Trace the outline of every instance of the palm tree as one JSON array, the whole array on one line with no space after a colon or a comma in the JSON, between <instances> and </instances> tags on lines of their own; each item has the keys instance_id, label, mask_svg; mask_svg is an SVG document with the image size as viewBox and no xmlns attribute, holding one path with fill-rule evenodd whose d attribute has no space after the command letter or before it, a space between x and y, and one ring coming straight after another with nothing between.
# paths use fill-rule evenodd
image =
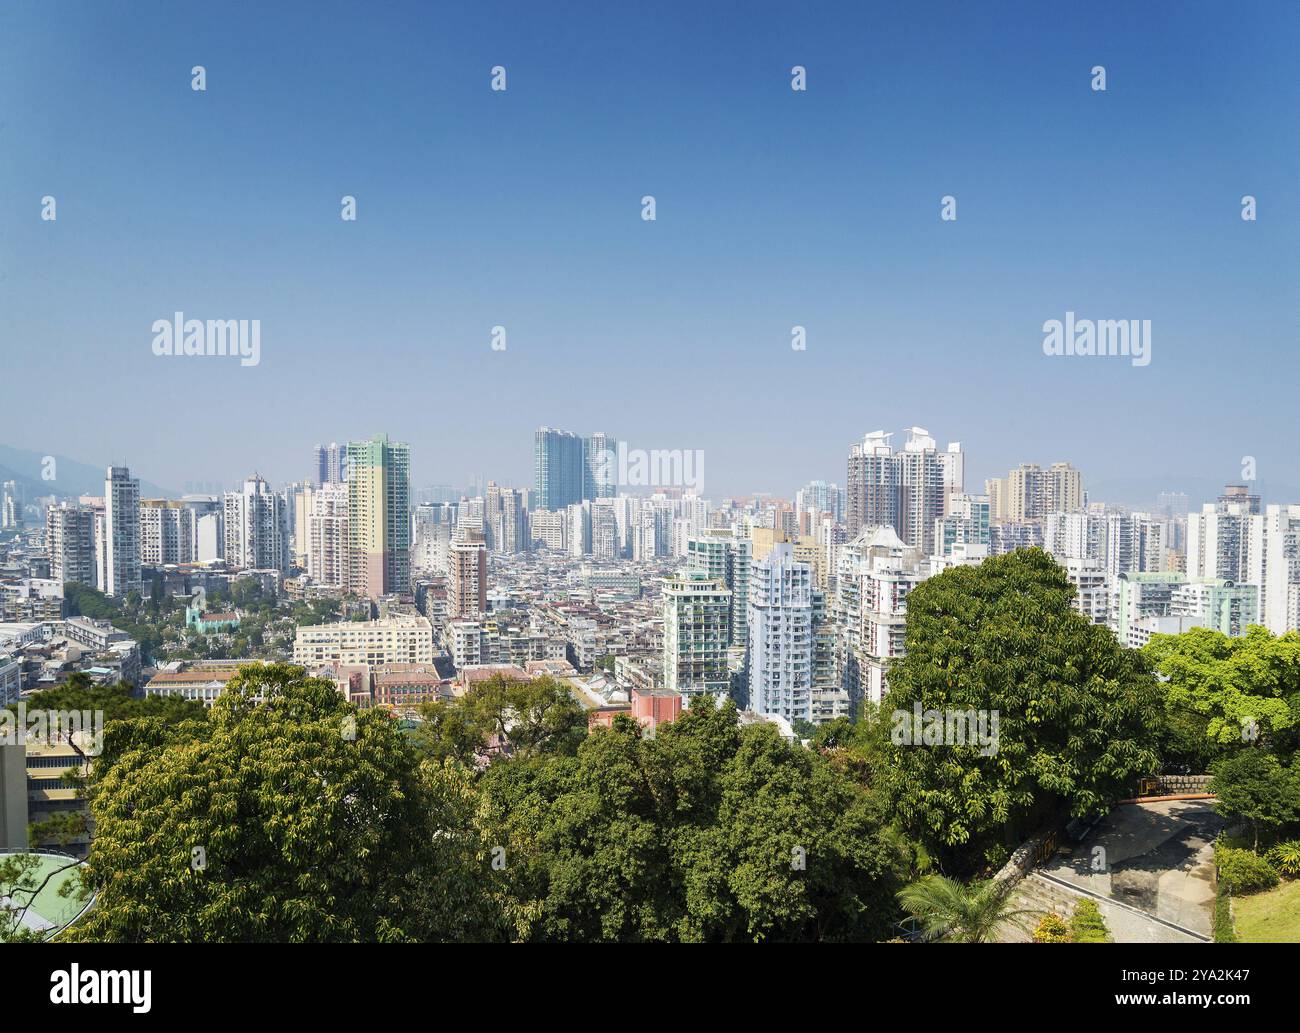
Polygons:
<instances>
[{"instance_id":1,"label":"palm tree","mask_svg":"<svg viewBox=\"0 0 1300 1033\"><path fill-rule=\"evenodd\" d=\"M1271 849L1268 855L1268 859L1273 862L1282 875L1293 878L1300 877L1300 840L1292 840L1280 843Z\"/></svg>"},{"instance_id":2,"label":"palm tree","mask_svg":"<svg viewBox=\"0 0 1300 1033\"><path fill-rule=\"evenodd\" d=\"M927 938L969 943L988 942L1005 923L1023 926L1025 920L1039 913L1030 909L1013 908L1010 897L1001 885L991 880L967 884L939 875L930 875L911 884L897 894L898 900L905 911L919 920Z\"/></svg>"}]
</instances>

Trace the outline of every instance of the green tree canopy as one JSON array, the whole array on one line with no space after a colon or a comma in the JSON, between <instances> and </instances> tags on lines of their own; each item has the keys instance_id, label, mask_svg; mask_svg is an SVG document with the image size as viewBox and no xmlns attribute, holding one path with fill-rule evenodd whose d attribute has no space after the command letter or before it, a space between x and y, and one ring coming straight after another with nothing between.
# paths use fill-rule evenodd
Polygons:
<instances>
[{"instance_id":1,"label":"green tree canopy","mask_svg":"<svg viewBox=\"0 0 1300 1033\"><path fill-rule=\"evenodd\" d=\"M588 730L586 714L564 683L548 677L525 681L496 675L474 686L461 697L421 705L421 724L411 735L419 750L438 760L450 757L469 765L484 757L524 756L539 753L574 753Z\"/></svg>"},{"instance_id":2,"label":"green tree canopy","mask_svg":"<svg viewBox=\"0 0 1300 1033\"><path fill-rule=\"evenodd\" d=\"M1065 813L1080 816L1099 813L1133 790L1136 779L1158 765L1152 716L1160 711L1160 690L1137 652L1120 647L1106 628L1092 624L1070 606L1074 591L1060 567L1045 552L1033 548L990 559L980 565L953 568L918 585L909 595L905 656L890 669L883 716L928 712L983 711L989 728L995 712L999 725L993 750L976 745L890 745L884 782L897 819L948 871L969 872L996 865L1045 820Z\"/></svg>"},{"instance_id":3,"label":"green tree canopy","mask_svg":"<svg viewBox=\"0 0 1300 1033\"><path fill-rule=\"evenodd\" d=\"M280 664L244 667L213 706L208 721L167 725L150 718L132 722L133 742L92 786L95 836L88 859L98 904L72 934L85 941L318 941L494 938L511 934L509 912L491 894L487 849L473 833L476 800L466 774L453 767L421 763L390 716L376 711L357 712L328 681L306 678L300 668Z\"/></svg>"},{"instance_id":4,"label":"green tree canopy","mask_svg":"<svg viewBox=\"0 0 1300 1033\"><path fill-rule=\"evenodd\" d=\"M1260 832L1275 833L1300 823L1300 767L1293 761L1289 768L1270 753L1258 748L1247 748L1215 763L1210 790L1217 795L1216 809L1225 816L1247 822L1254 834L1254 845L1258 849Z\"/></svg>"},{"instance_id":5,"label":"green tree canopy","mask_svg":"<svg viewBox=\"0 0 1300 1033\"><path fill-rule=\"evenodd\" d=\"M1143 651L1149 662L1165 677L1165 704L1171 713L1191 713L1205 718L1205 736L1220 744L1239 744L1260 740L1293 752L1296 746L1295 730L1300 723L1300 633L1291 632L1277 637L1255 625L1242 637L1229 637L1211 629L1195 628L1179 635L1154 635Z\"/></svg>"},{"instance_id":6,"label":"green tree canopy","mask_svg":"<svg viewBox=\"0 0 1300 1033\"><path fill-rule=\"evenodd\" d=\"M503 873L521 906L538 906L530 937L540 940L629 941L825 940L876 939L887 936L897 909L892 897L907 861L905 848L883 828L885 822L868 792L814 751L784 742L769 724L741 729L732 702L716 708L703 698L650 739L627 717L592 733L573 756L547 755L491 766L482 781L490 840L503 844L507 861Z\"/></svg>"}]
</instances>

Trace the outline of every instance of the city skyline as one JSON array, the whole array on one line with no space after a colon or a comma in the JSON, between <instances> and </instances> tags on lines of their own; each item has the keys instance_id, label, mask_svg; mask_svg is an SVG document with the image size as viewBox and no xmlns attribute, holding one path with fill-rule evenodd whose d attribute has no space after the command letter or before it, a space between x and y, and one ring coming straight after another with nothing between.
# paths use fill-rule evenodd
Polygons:
<instances>
[{"instance_id":1,"label":"city skyline","mask_svg":"<svg viewBox=\"0 0 1300 1033\"><path fill-rule=\"evenodd\" d=\"M1261 1005L1286 983L1236 948L1227 968L1172 966L1161 945L1239 943L1300 942L1300 357L1294 344L1300 261L1300 83L1295 74L1300 5L1269 0L1096 0L1088 4L738 0L628 5L589 0L191 2L7 0L0 16L0 942L42 943L12 1002L183 1017L220 969L135 952L147 943L390 944L1064 942L1142 945L1090 954L1069 981L1034 979L1060 952L987 984L1042 1015L1065 993L1085 1007Z\"/></svg>"},{"instance_id":2,"label":"city skyline","mask_svg":"<svg viewBox=\"0 0 1300 1033\"><path fill-rule=\"evenodd\" d=\"M412 484L461 482L473 471L503 483L528 483L527 438L538 425L613 429L634 447L700 449L709 459L711 494L788 493L810 478L841 478L842 442L911 420L965 443L977 482L1025 460L1067 455L1099 485L1137 479L1231 481L1247 455L1282 497L1300 482L1296 456L1288 302L1300 260L1288 245L1298 217L1295 152L1274 127L1298 106L1284 42L1299 17L1293 8L1256 8L1258 32L1241 33L1234 13L1197 3L1194 18L1106 3L1077 16L1016 4L995 16L949 4L931 5L932 26L903 13L854 11L751 17L748 5L641 20L592 6L567 28L522 5L432 17L414 4L357 17L293 4L247 15L136 5L128 18L92 5L15 6L0 52L0 96L41 95L41 105L5 107L8 163L0 167L6 246L0 253L0 333L12 382L57 382L69 420L48 420L40 393L14 392L5 445L102 466L123 461L155 483L237 482L256 469L276 482L305 477L303 453L317 442L387 433L412 445ZM261 321L260 363L155 355L151 324L176 313ZM1044 324L1072 316L1152 321L1152 362L1044 355ZM178 433L160 434L126 405L101 406L104 384L172 401ZM219 413L222 402L242 412L194 449L188 411ZM354 407L384 414L322 422L319 393L346 389ZM89 80L83 57L92 44L120 54L113 77ZM753 398L782 399L784 418L759 417ZM491 68L509 70L508 91L490 90ZM339 219L342 197L356 198L356 222ZM789 89L794 66L807 69L807 91ZM39 217L44 196L57 198L57 221ZM1241 219L1244 196L1258 200L1258 221ZM1095 65L1108 69L1106 91L1089 86ZM206 67L206 91L190 89L194 65ZM643 196L657 198L656 221L641 219ZM942 198L955 197L957 221L942 220ZM806 351L791 348L793 327L806 328ZM505 351L492 350L494 327L509 331ZM1213 416L1250 398L1246 416ZM190 160L224 146L220 163Z\"/></svg>"}]
</instances>

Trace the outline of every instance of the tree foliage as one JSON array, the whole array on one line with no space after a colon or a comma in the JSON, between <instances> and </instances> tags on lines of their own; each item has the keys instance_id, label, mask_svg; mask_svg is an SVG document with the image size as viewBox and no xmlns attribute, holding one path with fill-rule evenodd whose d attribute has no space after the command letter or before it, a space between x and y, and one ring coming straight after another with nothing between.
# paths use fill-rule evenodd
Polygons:
<instances>
[{"instance_id":1,"label":"tree foliage","mask_svg":"<svg viewBox=\"0 0 1300 1033\"><path fill-rule=\"evenodd\" d=\"M151 717L133 722L132 742L95 781L91 798L96 832L88 860L98 904L70 934L85 941L321 941L492 938L510 934L508 911L488 897L487 851L473 834L474 795L464 772L420 762L392 719L379 712L357 712L330 682L308 678L290 665L245 666L213 706L208 721L167 724Z\"/></svg>"},{"instance_id":2,"label":"tree foliage","mask_svg":"<svg viewBox=\"0 0 1300 1033\"><path fill-rule=\"evenodd\" d=\"M587 733L586 712L576 703L565 684L549 677L523 681L496 674L457 698L421 705L421 723L412 736L418 748L434 759L453 758L468 765L492 758L550 753L573 754Z\"/></svg>"},{"instance_id":3,"label":"tree foliage","mask_svg":"<svg viewBox=\"0 0 1300 1033\"><path fill-rule=\"evenodd\" d=\"M889 833L870 794L817 753L783 741L770 724L740 729L734 703L716 708L704 698L648 739L631 719L618 718L611 729L597 729L572 756L549 755L492 766L482 779L491 837L504 845L507 860L503 873L515 898L541 905L530 937L538 940L635 941L822 940L875 939L887 936L895 911L891 896L906 861L905 850Z\"/></svg>"},{"instance_id":4,"label":"tree foliage","mask_svg":"<svg viewBox=\"0 0 1300 1033\"><path fill-rule=\"evenodd\" d=\"M1257 748L1241 750L1215 765L1209 790L1217 795L1216 809L1226 817L1246 822L1253 831L1255 847L1258 848L1260 833L1275 834L1300 823L1300 767L1294 760L1290 766L1284 765L1272 754Z\"/></svg>"},{"instance_id":5,"label":"tree foliage","mask_svg":"<svg viewBox=\"0 0 1300 1033\"><path fill-rule=\"evenodd\" d=\"M1165 679L1165 705L1172 713L1187 712L1205 717L1205 735L1215 743L1236 745L1257 740L1293 753L1297 744L1296 730L1300 723L1300 633L1292 632L1277 637L1255 625L1242 637L1229 637L1211 629L1195 628L1176 636L1155 635L1143 650L1148 660Z\"/></svg>"},{"instance_id":6,"label":"tree foliage","mask_svg":"<svg viewBox=\"0 0 1300 1033\"><path fill-rule=\"evenodd\" d=\"M898 891L898 899L904 910L918 920L927 938L969 943L989 942L1009 925L1023 926L1039 913L1029 909L1017 908L1003 886L989 879L966 884L941 875L929 875Z\"/></svg>"},{"instance_id":7,"label":"tree foliage","mask_svg":"<svg viewBox=\"0 0 1300 1033\"><path fill-rule=\"evenodd\" d=\"M905 657L891 668L884 711L980 711L998 716L998 739L992 752L975 744L930 746L890 744L884 782L901 826L921 840L947 871L970 872L996 865L1043 821L1067 813L1077 817L1104 812L1114 800L1131 793L1137 778L1154 770L1158 762L1151 716L1161 706L1157 684L1137 653L1120 647L1106 628L1093 625L1069 605L1074 591L1060 567L1042 551L1033 548L946 571L918 585L909 595Z\"/></svg>"}]
</instances>

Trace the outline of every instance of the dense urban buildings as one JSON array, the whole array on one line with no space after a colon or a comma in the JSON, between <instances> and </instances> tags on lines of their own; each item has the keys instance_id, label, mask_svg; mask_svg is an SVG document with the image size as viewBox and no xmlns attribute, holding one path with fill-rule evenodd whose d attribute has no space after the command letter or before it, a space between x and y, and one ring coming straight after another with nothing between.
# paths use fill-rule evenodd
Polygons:
<instances>
[{"instance_id":1,"label":"dense urban buildings","mask_svg":"<svg viewBox=\"0 0 1300 1033\"><path fill-rule=\"evenodd\" d=\"M890 669L906 654L907 598L929 576L1023 548L1046 549L1074 589L1073 607L1130 646L1198 626L1239 637L1257 623L1278 634L1300 628L1300 505L1268 501L1246 484L1232 485L1195 507L1179 492L1164 492L1142 511L1090 498L1082 473L1067 462L1021 463L976 495L965 490L967 454L958 442L941 449L925 429L910 426L896 449L891 432L872 431L850 449L846 488L813 478L784 498L765 494L716 501L683 486L625 486L605 477L622 447L612 436L540 429L534 437L534 489L478 477L460 494L442 487L412 491L410 448L385 436L317 449L311 481L276 485L257 474L221 494L139 498L139 483L124 466L108 468L102 496L28 498L23 507L40 519L8 531L9 565L0 579L0 621L20 630L0 658L13 692L23 689L33 668L12 658L43 627L72 628L64 596L78 583L120 600L133 590L183 599L189 631L224 649L244 632L238 606L199 609L195 590L230 592L241 577L259 585L266 598L336 600L344 621L300 626L282 655L313 667L439 662L443 672L389 670L382 686L368 675L369 697L394 702L437 691L460 670L563 662L578 678L603 677L624 690L732 697L753 713L788 722L822 723L887 697ZM89 636L99 672L140 667L138 652L79 626L70 638ZM205 681L193 691L219 692Z\"/></svg>"}]
</instances>

